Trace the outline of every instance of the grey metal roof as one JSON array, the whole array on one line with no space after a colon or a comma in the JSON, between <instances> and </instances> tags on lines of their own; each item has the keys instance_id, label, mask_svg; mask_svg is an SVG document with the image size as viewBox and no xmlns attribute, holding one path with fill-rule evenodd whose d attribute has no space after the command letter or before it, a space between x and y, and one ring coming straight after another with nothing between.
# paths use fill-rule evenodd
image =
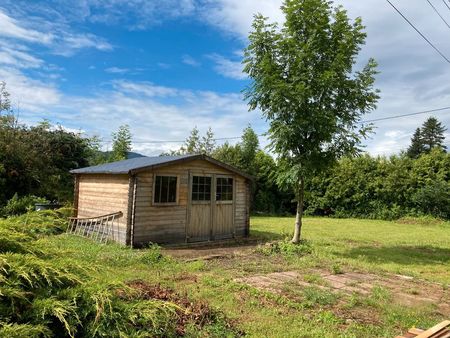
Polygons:
<instances>
[{"instance_id":1,"label":"grey metal roof","mask_svg":"<svg viewBox=\"0 0 450 338\"><path fill-rule=\"evenodd\" d=\"M179 162L188 161L198 159L202 159L231 171L251 180L253 180L253 177L241 171L234 167L214 159L206 155L192 154L187 155L169 156L141 157L94 166L84 168L76 169L69 171L73 174L133 174L137 172L156 167L172 164Z\"/></svg>"},{"instance_id":2,"label":"grey metal roof","mask_svg":"<svg viewBox=\"0 0 450 338\"><path fill-rule=\"evenodd\" d=\"M74 174L128 174L132 171L138 169L160 165L183 159L186 159L191 157L195 158L201 155L180 155L178 156L167 156L145 157L140 157L114 162L83 168L71 170L70 172Z\"/></svg>"}]
</instances>

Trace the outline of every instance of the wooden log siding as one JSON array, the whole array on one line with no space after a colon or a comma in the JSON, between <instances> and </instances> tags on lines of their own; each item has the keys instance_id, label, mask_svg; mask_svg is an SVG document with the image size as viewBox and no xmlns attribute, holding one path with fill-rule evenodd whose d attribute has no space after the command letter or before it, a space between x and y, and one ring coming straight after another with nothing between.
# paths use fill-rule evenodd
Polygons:
<instances>
[{"instance_id":1,"label":"wooden log siding","mask_svg":"<svg viewBox=\"0 0 450 338\"><path fill-rule=\"evenodd\" d=\"M149 242L166 243L182 243L186 241L186 229L189 216L188 214L189 192L189 175L204 175L208 174L227 175L233 176L235 180L235 205L234 210L236 237L246 236L246 232L248 212L247 211L247 202L248 184L245 178L238 176L231 172L221 167L202 160L194 160L188 162L177 164L139 173L136 175L137 182L135 211L134 218L134 245L141 245ZM155 205L153 202L153 179L155 175L164 175L177 176L178 180L177 202L176 205Z\"/></svg>"},{"instance_id":2,"label":"wooden log siding","mask_svg":"<svg viewBox=\"0 0 450 338\"><path fill-rule=\"evenodd\" d=\"M236 177L236 188L235 199L236 197L235 206L235 229L237 237L242 237L247 235L247 228L248 224L249 210L248 197L250 193L249 190L249 185L246 179L240 177Z\"/></svg>"},{"instance_id":3,"label":"wooden log siding","mask_svg":"<svg viewBox=\"0 0 450 338\"><path fill-rule=\"evenodd\" d=\"M127 244L127 223L129 211L128 205L129 199L129 175L78 175L78 181L77 217L83 218L86 217L92 217L121 211L124 216L118 219L118 226L113 228L113 238L123 244Z\"/></svg>"}]
</instances>

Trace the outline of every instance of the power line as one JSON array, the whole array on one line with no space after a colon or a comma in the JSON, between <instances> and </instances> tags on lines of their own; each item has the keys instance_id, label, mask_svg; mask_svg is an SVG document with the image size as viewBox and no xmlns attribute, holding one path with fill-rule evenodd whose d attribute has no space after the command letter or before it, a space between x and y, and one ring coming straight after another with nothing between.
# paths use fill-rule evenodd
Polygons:
<instances>
[{"instance_id":1,"label":"power line","mask_svg":"<svg viewBox=\"0 0 450 338\"><path fill-rule=\"evenodd\" d=\"M449 10L450 10L450 6L447 2L446 0L442 0L442 1ZM449 2L450 4L450 1Z\"/></svg>"},{"instance_id":2,"label":"power line","mask_svg":"<svg viewBox=\"0 0 450 338\"><path fill-rule=\"evenodd\" d=\"M394 119L405 117L437 112L446 110L450 110L450 106L429 110L405 114L392 116L362 121L358 123L362 124L369 123ZM134 141L131 143L138 144L149 144L172 143L185 143L186 139L182 140L158 140L138 141ZM218 138L212 139L215 141L230 140L237 139L241 139L243 136L235 136L233 137L228 137ZM98 141L104 143L111 143L111 140L104 141ZM265 134L260 134L256 136L265 136Z\"/></svg>"},{"instance_id":3,"label":"power line","mask_svg":"<svg viewBox=\"0 0 450 338\"><path fill-rule=\"evenodd\" d=\"M448 63L450 64L450 59L445 56L426 36L417 28L414 25L409 19L404 16L402 12L393 5L391 1L387 0L386 0L402 18L419 34L435 51Z\"/></svg>"},{"instance_id":4,"label":"power line","mask_svg":"<svg viewBox=\"0 0 450 338\"><path fill-rule=\"evenodd\" d=\"M441 19L450 30L450 25L448 23L445 19L436 8L431 2L430 0L426 0L428 3L433 9L436 13ZM449 6L446 3L447 7Z\"/></svg>"},{"instance_id":5,"label":"power line","mask_svg":"<svg viewBox=\"0 0 450 338\"><path fill-rule=\"evenodd\" d=\"M363 121L360 123L369 123L387 120L400 118L404 117L417 115L435 112L446 110L450 110L450 106L447 107L445 107L431 110L423 111L412 113L399 115L381 118L374 119L370 120Z\"/></svg>"}]
</instances>

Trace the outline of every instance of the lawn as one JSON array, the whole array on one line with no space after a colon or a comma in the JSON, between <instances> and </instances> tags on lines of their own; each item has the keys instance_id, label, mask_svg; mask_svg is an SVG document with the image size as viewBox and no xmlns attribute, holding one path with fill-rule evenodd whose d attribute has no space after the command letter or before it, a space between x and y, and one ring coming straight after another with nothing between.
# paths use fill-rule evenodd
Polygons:
<instances>
[{"instance_id":1,"label":"lawn","mask_svg":"<svg viewBox=\"0 0 450 338\"><path fill-rule=\"evenodd\" d=\"M423 223L407 220L402 223L394 222L350 219L306 218L303 230L304 243L297 247L285 241L290 235L294 219L275 217L251 217L251 236L258 244L215 249L199 250L198 259L184 257L180 250L174 259L171 255L177 250L153 248L134 250L113 244L101 245L86 239L66 234L41 238L38 245L52 252L58 252L66 258L92 267L91 274L98 284L109 285L120 282L140 281L148 285L170 289L195 303L206 304L216 310L215 316L219 318L206 325L186 327L186 337L218 337L242 335L253 337L393 337L411 326L430 327L450 315L450 308L438 308L437 304L419 303L404 304L396 302L399 290L413 298L425 289L442 294L441 302L446 303L450 281L450 223ZM393 290L383 284L376 285L366 293L337 292L329 287L329 280L344 279L347 273L390 281L397 274L415 277L412 281L401 281ZM274 288L261 286L261 280L266 281L268 276L286 276L283 274L295 274L302 284L288 280ZM216 251L221 249L221 255L213 255Z\"/></svg>"}]
</instances>

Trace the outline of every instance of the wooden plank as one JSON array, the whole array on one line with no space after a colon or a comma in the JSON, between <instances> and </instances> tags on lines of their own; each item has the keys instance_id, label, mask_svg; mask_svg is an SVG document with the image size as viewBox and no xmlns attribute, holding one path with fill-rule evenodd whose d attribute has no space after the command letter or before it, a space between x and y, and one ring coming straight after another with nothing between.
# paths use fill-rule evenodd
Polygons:
<instances>
[{"instance_id":1,"label":"wooden plank","mask_svg":"<svg viewBox=\"0 0 450 338\"><path fill-rule=\"evenodd\" d=\"M415 328L410 328L412 329L408 330L408 333L416 335L420 334L424 332L424 330Z\"/></svg>"},{"instance_id":2,"label":"wooden plank","mask_svg":"<svg viewBox=\"0 0 450 338\"><path fill-rule=\"evenodd\" d=\"M426 338L433 337L433 335L450 327L450 321L448 320L446 321L444 321L425 331L416 336L418 337L416 338Z\"/></svg>"}]
</instances>

